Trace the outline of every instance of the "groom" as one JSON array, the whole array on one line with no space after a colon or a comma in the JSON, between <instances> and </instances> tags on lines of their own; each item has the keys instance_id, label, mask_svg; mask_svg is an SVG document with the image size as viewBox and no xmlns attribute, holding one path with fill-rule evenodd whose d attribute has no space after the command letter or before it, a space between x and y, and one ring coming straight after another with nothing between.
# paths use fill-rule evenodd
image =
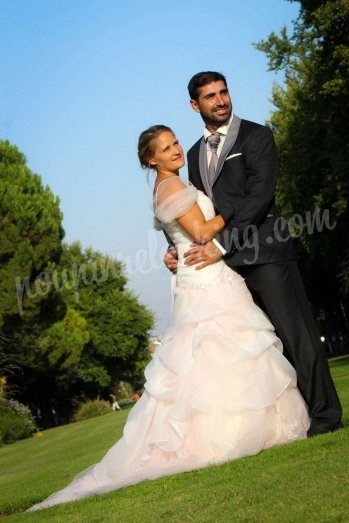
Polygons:
<instances>
[{"instance_id":1,"label":"groom","mask_svg":"<svg viewBox=\"0 0 349 523\"><path fill-rule=\"evenodd\" d=\"M228 266L242 275L256 302L267 314L283 344L285 354L296 369L299 388L308 406L311 423L308 436L334 431L342 426L341 420L342 409L329 370L318 332L297 266L295 250L286 225L275 204L275 188L278 171L278 157L272 133L267 127L240 118L232 113L232 104L225 77L218 72L202 72L193 76L188 85L191 106L202 118L205 124L204 136L198 140L188 152L188 168L190 181L212 199L217 213L221 214L226 224L225 229L211 242L205 245L194 245L186 254L186 263L200 269L216 261L223 256ZM176 265L170 250L164 262L172 270Z\"/></svg>"}]
</instances>

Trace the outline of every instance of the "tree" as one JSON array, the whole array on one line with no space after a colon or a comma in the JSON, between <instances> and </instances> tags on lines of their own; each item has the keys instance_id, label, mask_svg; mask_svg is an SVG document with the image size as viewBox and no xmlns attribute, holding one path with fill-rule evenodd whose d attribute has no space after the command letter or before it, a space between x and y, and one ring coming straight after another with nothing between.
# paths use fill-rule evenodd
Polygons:
<instances>
[{"instance_id":1,"label":"tree","mask_svg":"<svg viewBox=\"0 0 349 523\"><path fill-rule=\"evenodd\" d=\"M140 304L137 298L126 288L127 280L123 273L123 266L119 261L91 249L82 250L78 242L69 246L65 245L60 265L63 270L70 271L71 283L65 294L66 301L85 318L90 336L90 340L85 349L79 372L81 380L92 385L95 395L103 387L107 387L121 380L129 379L135 386L142 383L144 366L149 359L149 331L153 325L153 314L144 306Z\"/></svg>"},{"instance_id":2,"label":"tree","mask_svg":"<svg viewBox=\"0 0 349 523\"><path fill-rule=\"evenodd\" d=\"M74 405L83 399L104 396L108 399L109 394L121 380L128 380L135 388L143 384L143 369L150 358L148 335L153 323L153 315L126 288L127 280L123 273L121 262L90 249L83 250L78 242L70 245L63 245L61 258L59 263L50 267L51 271L44 275L48 293L54 298L60 297L65 307L63 316L57 321L35 332L35 339L30 338L32 343L26 362L26 386L21 388L24 395L31 398L33 411L39 409L45 426L70 420ZM29 336L24 336L22 347L28 347Z\"/></svg>"},{"instance_id":3,"label":"tree","mask_svg":"<svg viewBox=\"0 0 349 523\"><path fill-rule=\"evenodd\" d=\"M348 305L348 295L342 282L347 280L342 272L348 269L345 259L349 252L348 221L348 176L349 154L348 136L349 126L348 110L349 90L349 34L347 30L349 19L349 0L300 0L300 13L290 37L283 27L279 36L273 33L265 40L255 45L268 56L270 70L285 72L285 86L275 85L271 96L276 109L272 114L269 123L274 132L280 156L280 178L277 191L278 202L287 218L307 212L312 215L317 211L320 216L329 211L330 221L336 227L305 228L301 234L297 225L293 228L296 236L300 235L298 241L300 260L312 301L316 305L318 317L323 320L323 328L329 335L334 331L344 330L347 323L345 311Z\"/></svg>"},{"instance_id":4,"label":"tree","mask_svg":"<svg viewBox=\"0 0 349 523\"><path fill-rule=\"evenodd\" d=\"M59 258L61 249L61 242L64 233L62 227L62 214L59 208L59 199L54 196L49 188L42 185L40 176L33 174L27 166L25 156L14 146L7 141L0 141L0 329L14 316L17 320L21 310L21 302L27 295L20 286L25 277L29 287L37 276L47 265L51 261ZM27 305L27 314L36 309L41 299L41 295L36 295Z\"/></svg>"},{"instance_id":5,"label":"tree","mask_svg":"<svg viewBox=\"0 0 349 523\"><path fill-rule=\"evenodd\" d=\"M37 288L38 279L45 270L60 257L62 240L64 233L62 226L62 214L59 207L59 200L48 187L43 185L40 176L31 172L27 165L25 156L13 145L6 141L0 141L0 335L3 355L11 362L15 361L15 366L6 367L7 393L15 397L21 397L28 404L29 398L26 394L30 382L35 383L35 372L37 361L32 350L36 345L38 333L60 318L65 309L58 297Z\"/></svg>"}]
</instances>

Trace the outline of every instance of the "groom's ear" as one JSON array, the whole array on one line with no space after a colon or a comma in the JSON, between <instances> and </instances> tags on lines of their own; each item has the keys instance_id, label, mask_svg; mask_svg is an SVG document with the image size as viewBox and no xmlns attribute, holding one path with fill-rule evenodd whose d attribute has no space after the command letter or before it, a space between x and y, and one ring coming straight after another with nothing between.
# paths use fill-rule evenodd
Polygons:
<instances>
[{"instance_id":1,"label":"groom's ear","mask_svg":"<svg viewBox=\"0 0 349 523\"><path fill-rule=\"evenodd\" d=\"M190 104L193 110L196 112L200 113L200 109L198 104L195 100L191 99L190 102Z\"/></svg>"}]
</instances>

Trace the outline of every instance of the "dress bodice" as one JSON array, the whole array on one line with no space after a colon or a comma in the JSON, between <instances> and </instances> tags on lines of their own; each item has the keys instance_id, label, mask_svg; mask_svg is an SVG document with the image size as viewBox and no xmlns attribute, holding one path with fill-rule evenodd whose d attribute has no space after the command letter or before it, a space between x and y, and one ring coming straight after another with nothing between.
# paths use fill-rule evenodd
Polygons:
<instances>
[{"instance_id":1,"label":"dress bodice","mask_svg":"<svg viewBox=\"0 0 349 523\"><path fill-rule=\"evenodd\" d=\"M217 282L222 276L226 264L221 260L200 270L196 270L194 266L188 266L184 264L184 253L190 249L190 246L194 241L192 237L180 226L175 218L165 223L161 220L161 216L157 216L163 230L167 233L175 245L178 253L178 265L176 281L177 285L187 284L198 285L211 285ZM200 207L207 221L215 216L214 208L210 199L201 191L196 191L196 202Z\"/></svg>"}]
</instances>

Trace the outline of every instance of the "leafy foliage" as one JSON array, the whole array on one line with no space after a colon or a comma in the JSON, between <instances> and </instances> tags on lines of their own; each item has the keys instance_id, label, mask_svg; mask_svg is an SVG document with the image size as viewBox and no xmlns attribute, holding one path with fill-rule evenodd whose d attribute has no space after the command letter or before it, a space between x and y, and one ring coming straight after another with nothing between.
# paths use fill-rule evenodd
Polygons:
<instances>
[{"instance_id":1,"label":"leafy foliage","mask_svg":"<svg viewBox=\"0 0 349 523\"><path fill-rule=\"evenodd\" d=\"M81 356L84 346L90 339L86 320L82 317L74 309L68 308L66 314L62 320L56 322L45 331L41 336L38 343L41 353L45 358L46 363L49 367L57 370L58 372L63 371L69 376L77 372Z\"/></svg>"},{"instance_id":2,"label":"leafy foliage","mask_svg":"<svg viewBox=\"0 0 349 523\"><path fill-rule=\"evenodd\" d=\"M349 251L348 223L349 213L349 186L348 181L349 147L348 141L349 127L348 109L349 91L349 34L347 29L349 22L349 0L300 0L300 13L290 37L283 27L279 36L273 33L265 40L255 46L267 54L270 70L285 72L285 86L274 85L272 99L276 109L271 115L270 126L274 132L280 155L280 179L277 191L278 202L287 218L297 213L303 215L307 211L313 214L316 208L322 213L329 212L331 224L336 226L303 231L298 241L301 264L313 302L317 307L319 316L327 317L331 324L326 327L330 330L343 330L347 321L344 311L348 301L342 296L348 292L343 284L346 280L343 274L344 260Z\"/></svg>"},{"instance_id":3,"label":"leafy foliage","mask_svg":"<svg viewBox=\"0 0 349 523\"><path fill-rule=\"evenodd\" d=\"M35 354L36 341L38 332L52 323L60 316L59 303L51 292L42 292L42 287L37 285L38 280L48 266L60 258L63 234L62 221L62 214L59 208L59 201L48 187L44 187L39 176L27 168L25 156L13 145L6 141L0 141L0 349L3 366L2 375L6 380L6 394L19 398L27 404L28 399L26 395L28 382L35 383L37 361Z\"/></svg>"},{"instance_id":4,"label":"leafy foliage","mask_svg":"<svg viewBox=\"0 0 349 523\"><path fill-rule=\"evenodd\" d=\"M111 412L111 408L108 402L101 400L95 400L91 401L88 401L80 405L78 409L75 413L73 418L76 422L108 414Z\"/></svg>"},{"instance_id":5,"label":"leafy foliage","mask_svg":"<svg viewBox=\"0 0 349 523\"><path fill-rule=\"evenodd\" d=\"M18 297L22 298L20 286L17 295L15 283L27 277L30 284L51 260L59 259L63 231L61 223L62 219L58 198L54 196L49 188L42 185L41 178L37 175L32 173L27 166L24 155L14 146L7 141L0 141L0 329L7 316L18 315ZM42 297L37 295L29 305L28 310L36 308Z\"/></svg>"},{"instance_id":6,"label":"leafy foliage","mask_svg":"<svg viewBox=\"0 0 349 523\"><path fill-rule=\"evenodd\" d=\"M116 389L119 381L125 379L130 380L135 388L143 384L143 370L150 357L148 349L148 333L153 323L153 315L125 288L126 282L121 263L90 249L83 250L78 242L71 245L63 245L60 261L54 265L54 269L46 274L52 296L58 296L64 305L62 316L45 328L41 325L36 329L24 336L21 344L23 353L30 342L32 348L26 356L26 387L22 387L23 398L30 397L33 408L39 406L40 413L45 417L40 423L45 426L69 421L75 404L98 397L109 399L110 392Z\"/></svg>"},{"instance_id":7,"label":"leafy foliage","mask_svg":"<svg viewBox=\"0 0 349 523\"><path fill-rule=\"evenodd\" d=\"M13 400L0 399L0 445L10 443L22 439L30 437L36 431L36 426L30 410L25 406L18 402Z\"/></svg>"},{"instance_id":8,"label":"leafy foliage","mask_svg":"<svg viewBox=\"0 0 349 523\"><path fill-rule=\"evenodd\" d=\"M10 338L3 336L0 332L0 400L11 394L11 389L9 389L7 377L13 375L18 372L20 368L19 359L14 346L13 347L13 342Z\"/></svg>"},{"instance_id":9,"label":"leafy foliage","mask_svg":"<svg viewBox=\"0 0 349 523\"><path fill-rule=\"evenodd\" d=\"M89 341L85 345L80 361L79 376L82 381L91 385L90 389L95 395L101 392L101 388L106 387L123 379L131 379L135 385L142 381L144 365L149 361L148 343L148 333L153 324L153 316L125 286L127 281L123 273L123 268L121 262L90 249L83 251L78 243L64 247L61 263L62 270L70 271L75 273L74 293L70 288L64 294L67 302L86 319L86 324L89 334Z\"/></svg>"}]
</instances>

